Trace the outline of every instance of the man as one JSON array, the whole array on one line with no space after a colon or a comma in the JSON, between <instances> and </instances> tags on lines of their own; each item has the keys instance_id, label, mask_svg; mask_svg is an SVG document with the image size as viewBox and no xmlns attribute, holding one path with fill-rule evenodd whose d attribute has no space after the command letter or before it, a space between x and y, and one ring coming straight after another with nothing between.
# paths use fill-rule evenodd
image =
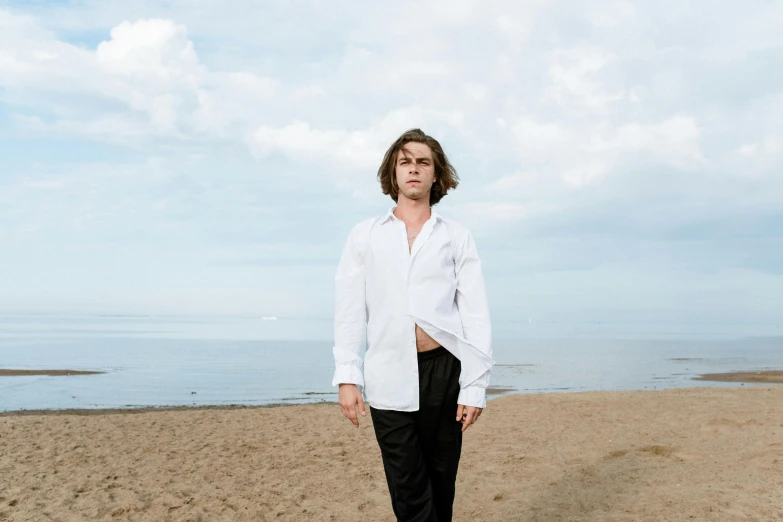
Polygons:
<instances>
[{"instance_id":1,"label":"man","mask_svg":"<svg viewBox=\"0 0 783 522\"><path fill-rule=\"evenodd\" d=\"M494 362L492 358L490 320L480 260L470 231L453 221L440 216L431 208L458 184L458 177L438 142L417 128L404 133L389 147L377 175L383 189L397 204L381 218L366 219L351 228L335 277L335 371L332 385L339 385L339 403L343 414L358 428L358 414L366 416L365 403L369 403L374 429L381 453L394 513L399 521L451 521L463 432L477 420L486 404L486 390ZM366 340L367 351L363 361L362 350Z\"/></svg>"}]
</instances>

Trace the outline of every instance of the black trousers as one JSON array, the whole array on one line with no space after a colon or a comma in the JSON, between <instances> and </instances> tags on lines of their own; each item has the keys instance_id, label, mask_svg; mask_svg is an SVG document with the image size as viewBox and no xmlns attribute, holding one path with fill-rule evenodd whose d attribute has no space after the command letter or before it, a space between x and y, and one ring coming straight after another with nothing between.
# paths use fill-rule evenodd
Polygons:
<instances>
[{"instance_id":1,"label":"black trousers","mask_svg":"<svg viewBox=\"0 0 783 522\"><path fill-rule=\"evenodd\" d=\"M380 447L387 482L391 497L393 511L399 522L447 522L452 520L452 508L455 495L455 485L462 444L462 425L456 418L459 389L460 361L443 346L432 350L418 353L418 361L420 396L420 409L414 413L370 408L376 438Z\"/></svg>"}]
</instances>

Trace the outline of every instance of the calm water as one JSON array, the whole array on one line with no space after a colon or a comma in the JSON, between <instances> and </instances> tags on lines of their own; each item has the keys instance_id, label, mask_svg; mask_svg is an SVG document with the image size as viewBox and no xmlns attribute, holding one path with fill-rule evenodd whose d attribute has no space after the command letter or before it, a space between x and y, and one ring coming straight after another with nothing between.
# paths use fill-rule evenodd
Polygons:
<instances>
[{"instance_id":1,"label":"calm water","mask_svg":"<svg viewBox=\"0 0 783 522\"><path fill-rule=\"evenodd\" d=\"M330 386L333 369L330 319L191 318L0 316L0 368L100 370L106 374L62 377L0 377L0 410L127 407L174 405L302 403L336 400L336 389ZM643 389L714 385L737 386L732 384L691 381L692 377L702 373L783 368L783 331L776 325L679 324L533 324L526 322L493 322L496 367L491 385L525 392Z\"/></svg>"}]
</instances>

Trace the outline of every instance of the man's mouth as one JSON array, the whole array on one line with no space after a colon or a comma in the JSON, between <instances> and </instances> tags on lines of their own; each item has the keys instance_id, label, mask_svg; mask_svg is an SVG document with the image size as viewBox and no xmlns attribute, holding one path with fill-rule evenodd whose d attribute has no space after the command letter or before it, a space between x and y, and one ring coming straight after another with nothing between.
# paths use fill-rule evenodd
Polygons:
<instances>
[{"instance_id":1,"label":"man's mouth","mask_svg":"<svg viewBox=\"0 0 783 522\"><path fill-rule=\"evenodd\" d=\"M412 180L408 182L409 184L416 183L420 183L420 181L416 180Z\"/></svg>"}]
</instances>

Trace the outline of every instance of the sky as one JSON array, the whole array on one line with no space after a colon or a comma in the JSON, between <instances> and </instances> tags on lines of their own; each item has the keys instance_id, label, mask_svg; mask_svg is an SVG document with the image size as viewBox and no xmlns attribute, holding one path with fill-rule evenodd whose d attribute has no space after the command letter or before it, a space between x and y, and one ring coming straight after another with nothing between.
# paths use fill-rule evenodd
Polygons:
<instances>
[{"instance_id":1,"label":"sky","mask_svg":"<svg viewBox=\"0 0 783 522\"><path fill-rule=\"evenodd\" d=\"M381 192L376 173L385 150L403 131L417 126L440 141L460 176L460 186L441 201L436 210L471 229L481 256L493 320L606 321L780 322L783 312L783 3L772 1L503 1L359 2L195 0L88 0L57 2L0 0L0 313L289 316L324 318L332 316L334 272L349 229L359 220L386 212L395 203Z\"/></svg>"}]
</instances>

